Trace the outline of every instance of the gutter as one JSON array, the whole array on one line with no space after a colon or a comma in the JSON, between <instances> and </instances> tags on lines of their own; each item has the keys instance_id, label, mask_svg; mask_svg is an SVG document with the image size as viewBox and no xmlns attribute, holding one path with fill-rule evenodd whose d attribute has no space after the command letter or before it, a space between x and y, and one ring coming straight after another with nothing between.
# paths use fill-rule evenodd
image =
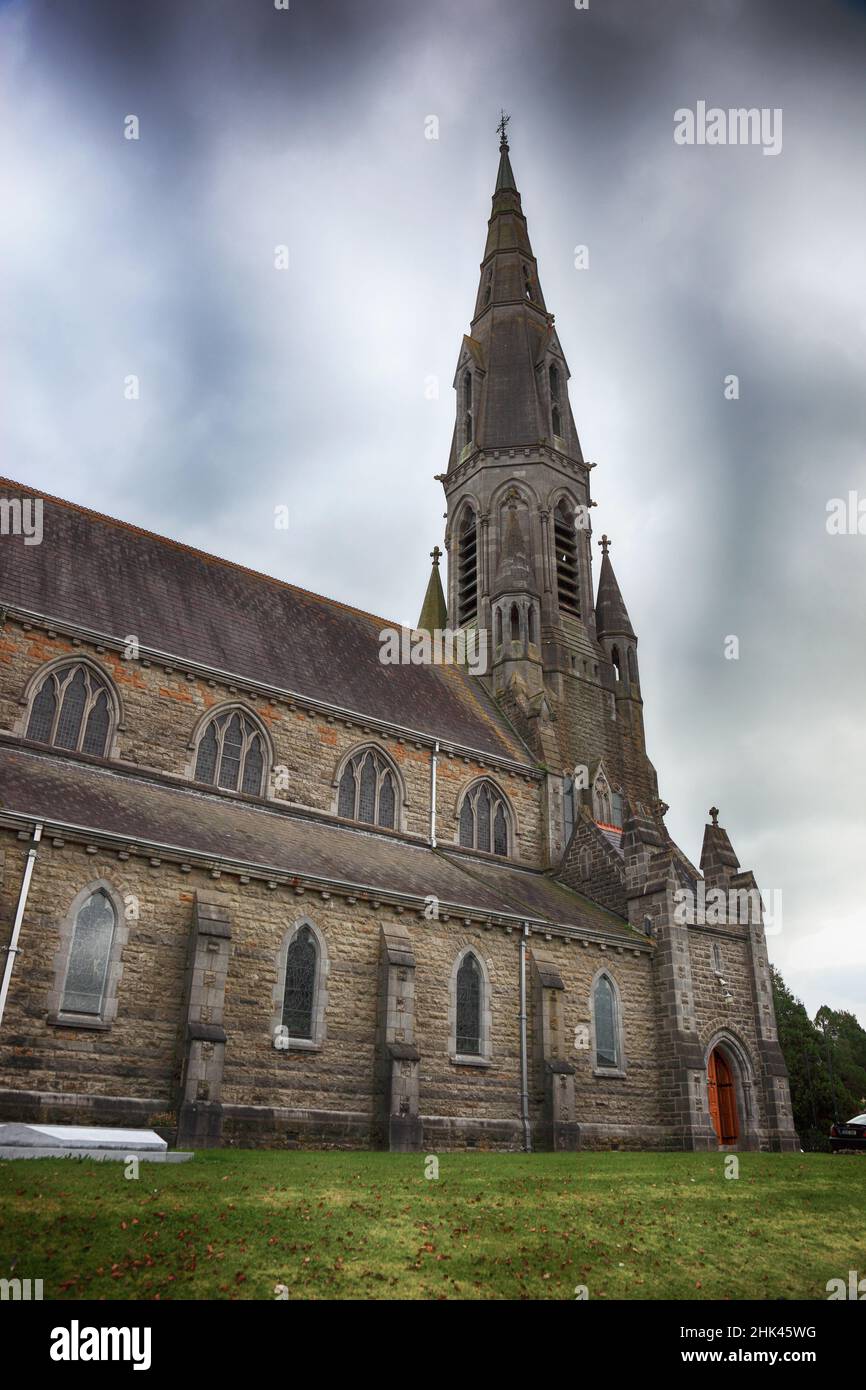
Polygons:
<instances>
[{"instance_id":1,"label":"gutter","mask_svg":"<svg viewBox=\"0 0 866 1390\"><path fill-rule=\"evenodd\" d=\"M33 837L26 859L10 940L6 950L6 957L0 994L0 1024L1 1024L11 981L11 977L18 948L17 944L22 924L32 876L38 851L37 847L42 837L43 823L38 821L34 826Z\"/></svg>"},{"instance_id":2,"label":"gutter","mask_svg":"<svg viewBox=\"0 0 866 1390\"><path fill-rule=\"evenodd\" d=\"M439 741L435 740L431 755L431 805L430 828L430 844L432 849L436 849L437 844L436 837L436 805L437 783L437 756L439 752Z\"/></svg>"},{"instance_id":3,"label":"gutter","mask_svg":"<svg viewBox=\"0 0 866 1390\"><path fill-rule=\"evenodd\" d=\"M528 1085L527 1022L526 967L526 943L530 930L528 922L524 922L519 942L519 1021L520 1043L520 1102L521 1118L524 1135L524 1151L528 1153L532 1151L531 1133L529 1114Z\"/></svg>"}]
</instances>

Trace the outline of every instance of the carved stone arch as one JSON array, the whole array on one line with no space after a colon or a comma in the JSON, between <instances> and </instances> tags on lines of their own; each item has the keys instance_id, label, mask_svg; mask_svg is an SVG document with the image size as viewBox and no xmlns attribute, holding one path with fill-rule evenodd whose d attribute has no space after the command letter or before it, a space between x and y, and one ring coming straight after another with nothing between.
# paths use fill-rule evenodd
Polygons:
<instances>
[{"instance_id":1,"label":"carved stone arch","mask_svg":"<svg viewBox=\"0 0 866 1390\"><path fill-rule=\"evenodd\" d=\"M508 477L496 486L490 496L490 511L498 513L507 502L511 493L517 493L519 505L523 506L531 513L539 508L541 500L534 486L522 478Z\"/></svg>"},{"instance_id":2,"label":"carved stone arch","mask_svg":"<svg viewBox=\"0 0 866 1390\"><path fill-rule=\"evenodd\" d=\"M271 1039L278 1039L281 1045L278 1050L319 1051L326 1040L326 1012L329 998L327 985L330 971L330 959L325 936L313 919L305 915L295 920L284 934L278 951L276 978L272 994ZM315 979L311 1009L311 1037L293 1037L284 1029L283 1016L285 1001L287 967L290 949L298 936L304 930L309 932L315 943L317 955Z\"/></svg>"},{"instance_id":3,"label":"carved stone arch","mask_svg":"<svg viewBox=\"0 0 866 1390\"><path fill-rule=\"evenodd\" d=\"M564 500L573 513L579 505L584 505L577 498L570 487L558 484L548 495L545 505L552 513L558 507L560 502Z\"/></svg>"},{"instance_id":4,"label":"carved stone arch","mask_svg":"<svg viewBox=\"0 0 866 1390\"><path fill-rule=\"evenodd\" d=\"M475 791L486 784L504 803L507 830L508 834L507 857L515 857L516 846L520 831L516 810L508 794L497 779L488 775L473 777L457 791L453 805L452 815L455 828L454 838L456 844L461 845L460 824L462 811L467 797L474 797Z\"/></svg>"},{"instance_id":5,"label":"carved stone arch","mask_svg":"<svg viewBox=\"0 0 866 1390\"><path fill-rule=\"evenodd\" d=\"M481 516L483 509L479 500L475 494L470 492L463 492L453 514L449 519L449 532L453 534L456 530L458 534L463 524L465 514L468 509L472 510L478 520Z\"/></svg>"},{"instance_id":6,"label":"carved stone arch","mask_svg":"<svg viewBox=\"0 0 866 1390\"><path fill-rule=\"evenodd\" d=\"M100 877L89 882L74 896L65 914L57 924L59 943L53 959L53 978L47 1001L48 1023L88 1029L109 1029L117 1014L119 985L122 975L122 955L129 936L128 901L108 879ZM80 912L94 895L101 893L107 898L114 912L114 924L105 972L99 1012L80 1012L64 1006L64 1002L77 922Z\"/></svg>"},{"instance_id":7,"label":"carved stone arch","mask_svg":"<svg viewBox=\"0 0 866 1390\"><path fill-rule=\"evenodd\" d=\"M749 1047L741 1035L727 1023L717 1019L703 1032L707 1039L704 1049L704 1101L710 1114L709 1098L708 1069L711 1055L717 1048L721 1052L733 1076L739 1126L738 1147L752 1149L759 1147L758 1131L761 1121L758 1098L759 1084L759 1074L752 1061Z\"/></svg>"},{"instance_id":8,"label":"carved stone arch","mask_svg":"<svg viewBox=\"0 0 866 1390\"><path fill-rule=\"evenodd\" d=\"M115 758L119 756L119 734L125 732L125 708L122 696L111 673L103 666L89 656L77 654L62 655L41 665L28 680L19 702L23 712L14 723L12 733L26 739L33 702L47 678L65 668L82 667L100 681L106 690L109 708L109 730L106 738L104 758Z\"/></svg>"},{"instance_id":9,"label":"carved stone arch","mask_svg":"<svg viewBox=\"0 0 866 1390\"><path fill-rule=\"evenodd\" d=\"M605 767L603 759L599 759L597 763L591 768L590 777L590 789L592 816L594 820L609 825L613 824L613 805L614 787Z\"/></svg>"},{"instance_id":10,"label":"carved stone arch","mask_svg":"<svg viewBox=\"0 0 866 1390\"><path fill-rule=\"evenodd\" d=\"M460 948L453 962L449 985L448 1019L449 1027L449 1055L452 1061L462 1065L489 1066L492 1062L492 967L476 943L470 942ZM473 956L478 965L480 980L480 994L478 1052L458 1052L458 977L468 956Z\"/></svg>"},{"instance_id":11,"label":"carved stone arch","mask_svg":"<svg viewBox=\"0 0 866 1390\"><path fill-rule=\"evenodd\" d=\"M251 706L236 700L228 700L211 707L200 716L195 725L188 745L189 755L186 771L187 778L192 781L196 781L196 774L199 744L212 721L221 720L224 716L239 713L252 724L262 741L263 767L261 796L269 799L273 796L271 774L275 765L275 750L271 734L261 717Z\"/></svg>"},{"instance_id":12,"label":"carved stone arch","mask_svg":"<svg viewBox=\"0 0 866 1390\"><path fill-rule=\"evenodd\" d=\"M341 782L348 764L357 760L359 768L366 752L371 752L391 775L394 786L395 799L393 827L384 827L405 830L407 822L407 812L410 804L405 780L401 771L393 757L383 746L365 739L354 745L343 754L337 763L332 785L331 814L340 815L340 792ZM373 822L358 822L379 825L378 819ZM378 806L378 786L377 788L377 808Z\"/></svg>"},{"instance_id":13,"label":"carved stone arch","mask_svg":"<svg viewBox=\"0 0 866 1390\"><path fill-rule=\"evenodd\" d=\"M625 1048L624 1021L622 999L619 983L612 969L607 964L597 970L591 982L588 1004L590 1020L591 1048L594 1075L612 1077L626 1077L628 1064ZM600 1064L598 1056L598 1041L596 1022L596 992L601 980L606 980L612 992L614 1011L613 1023L616 1052L616 1059L614 1065Z\"/></svg>"}]
</instances>

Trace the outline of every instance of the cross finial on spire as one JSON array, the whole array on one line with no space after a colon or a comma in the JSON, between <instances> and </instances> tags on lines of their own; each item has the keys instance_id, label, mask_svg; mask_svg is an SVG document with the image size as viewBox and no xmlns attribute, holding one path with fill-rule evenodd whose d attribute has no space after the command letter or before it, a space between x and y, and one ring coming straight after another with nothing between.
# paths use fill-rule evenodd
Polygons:
<instances>
[{"instance_id":1,"label":"cross finial on spire","mask_svg":"<svg viewBox=\"0 0 866 1390\"><path fill-rule=\"evenodd\" d=\"M603 553L603 556L607 556L609 549L613 542L604 534L598 543L602 549Z\"/></svg>"},{"instance_id":2,"label":"cross finial on spire","mask_svg":"<svg viewBox=\"0 0 866 1390\"><path fill-rule=\"evenodd\" d=\"M719 809L715 806L710 808L709 814L710 814L713 826L718 826Z\"/></svg>"},{"instance_id":3,"label":"cross finial on spire","mask_svg":"<svg viewBox=\"0 0 866 1390\"><path fill-rule=\"evenodd\" d=\"M500 149L508 149L506 137L506 129L511 117L501 108L500 122L497 127L500 137Z\"/></svg>"},{"instance_id":4,"label":"cross finial on spire","mask_svg":"<svg viewBox=\"0 0 866 1390\"><path fill-rule=\"evenodd\" d=\"M438 567L440 558L443 553L441 549L436 545L431 553L431 558L432 558L434 567Z\"/></svg>"}]
</instances>

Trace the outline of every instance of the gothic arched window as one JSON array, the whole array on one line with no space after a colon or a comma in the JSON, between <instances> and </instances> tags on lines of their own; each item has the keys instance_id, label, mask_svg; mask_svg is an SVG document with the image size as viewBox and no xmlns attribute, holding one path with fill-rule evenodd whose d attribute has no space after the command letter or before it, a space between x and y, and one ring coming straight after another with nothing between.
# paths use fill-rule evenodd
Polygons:
<instances>
[{"instance_id":1,"label":"gothic arched window","mask_svg":"<svg viewBox=\"0 0 866 1390\"><path fill-rule=\"evenodd\" d=\"M507 857L509 850L509 836L510 814L505 798L495 785L488 781L481 781L468 790L462 803L458 819L459 843L464 847L477 849Z\"/></svg>"},{"instance_id":2,"label":"gothic arched window","mask_svg":"<svg viewBox=\"0 0 866 1390\"><path fill-rule=\"evenodd\" d=\"M516 604L512 604L510 612L510 637L512 642L516 642L520 640L520 619L519 610Z\"/></svg>"},{"instance_id":3,"label":"gothic arched window","mask_svg":"<svg viewBox=\"0 0 866 1390\"><path fill-rule=\"evenodd\" d=\"M615 676L615 680L619 682L621 678L621 665L618 647L614 646L611 653L611 659Z\"/></svg>"},{"instance_id":4,"label":"gothic arched window","mask_svg":"<svg viewBox=\"0 0 866 1390\"><path fill-rule=\"evenodd\" d=\"M287 951L282 1013L282 1024L291 1038L312 1040L314 1028L314 1007L319 959L319 954L315 937L309 926L303 926L294 936Z\"/></svg>"},{"instance_id":5,"label":"gothic arched window","mask_svg":"<svg viewBox=\"0 0 866 1390\"><path fill-rule=\"evenodd\" d=\"M239 708L215 715L209 722L199 738L194 776L197 781L256 796L262 795L266 759L263 735L254 722Z\"/></svg>"},{"instance_id":6,"label":"gothic arched window","mask_svg":"<svg viewBox=\"0 0 866 1390\"><path fill-rule=\"evenodd\" d=\"M563 497L558 504L554 512L554 542L556 550L556 564L558 599L560 609L580 617L578 581L577 543L574 516Z\"/></svg>"},{"instance_id":7,"label":"gothic arched window","mask_svg":"<svg viewBox=\"0 0 866 1390\"><path fill-rule=\"evenodd\" d=\"M477 564L477 533L476 516L471 507L467 507L463 515L458 541L457 573L458 607L458 626L463 627L477 616L477 597L478 587Z\"/></svg>"},{"instance_id":8,"label":"gothic arched window","mask_svg":"<svg viewBox=\"0 0 866 1390\"><path fill-rule=\"evenodd\" d=\"M456 1054L468 1056L479 1056L482 1049L482 1004L483 978L478 960L472 952L468 952L459 967L456 980Z\"/></svg>"},{"instance_id":9,"label":"gothic arched window","mask_svg":"<svg viewBox=\"0 0 866 1390\"><path fill-rule=\"evenodd\" d=\"M531 273L529 267L524 263L522 267L524 282L524 291L525 297L529 300L533 299Z\"/></svg>"},{"instance_id":10,"label":"gothic arched window","mask_svg":"<svg viewBox=\"0 0 866 1390\"><path fill-rule=\"evenodd\" d=\"M597 1068L617 1068L621 1067L620 1027L616 992L612 981L605 973L597 978L593 993L593 1013L595 1044L595 1064Z\"/></svg>"},{"instance_id":11,"label":"gothic arched window","mask_svg":"<svg viewBox=\"0 0 866 1390\"><path fill-rule=\"evenodd\" d=\"M112 703L107 682L87 665L79 662L55 667L45 675L32 700L26 734L27 738L63 749L82 752L97 756L105 756L112 722Z\"/></svg>"},{"instance_id":12,"label":"gothic arched window","mask_svg":"<svg viewBox=\"0 0 866 1390\"><path fill-rule=\"evenodd\" d=\"M105 997L109 964L116 925L116 911L108 895L100 889L88 896L78 910L75 920L61 1006L63 1012L96 1016L101 1016Z\"/></svg>"},{"instance_id":13,"label":"gothic arched window","mask_svg":"<svg viewBox=\"0 0 866 1390\"><path fill-rule=\"evenodd\" d=\"M345 764L339 781L337 813L346 818L387 828L396 828L398 784L393 770L388 762L375 748L363 748L355 752Z\"/></svg>"},{"instance_id":14,"label":"gothic arched window","mask_svg":"<svg viewBox=\"0 0 866 1390\"><path fill-rule=\"evenodd\" d=\"M636 656L634 648L630 646L627 651L627 661L629 682L634 685L637 685L638 681L637 673Z\"/></svg>"}]
</instances>

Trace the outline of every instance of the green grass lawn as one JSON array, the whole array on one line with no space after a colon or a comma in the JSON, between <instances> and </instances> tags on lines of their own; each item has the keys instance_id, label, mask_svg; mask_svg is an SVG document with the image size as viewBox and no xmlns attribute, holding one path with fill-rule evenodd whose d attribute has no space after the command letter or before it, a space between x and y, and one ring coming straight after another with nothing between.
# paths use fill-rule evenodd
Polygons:
<instances>
[{"instance_id":1,"label":"green grass lawn","mask_svg":"<svg viewBox=\"0 0 866 1390\"><path fill-rule=\"evenodd\" d=\"M441 1154L438 1181L425 1178L425 1156L360 1153L220 1150L204 1153L178 1167L141 1163L139 1180L126 1179L122 1162L36 1160L0 1162L0 1277L43 1278L45 1299L270 1299L280 1283L292 1298L519 1298L572 1300L577 1285L587 1285L590 1299L826 1298L826 1282L856 1269L866 1276L866 1161L857 1156L740 1154L740 1178L725 1180L722 1154Z\"/></svg>"}]
</instances>

